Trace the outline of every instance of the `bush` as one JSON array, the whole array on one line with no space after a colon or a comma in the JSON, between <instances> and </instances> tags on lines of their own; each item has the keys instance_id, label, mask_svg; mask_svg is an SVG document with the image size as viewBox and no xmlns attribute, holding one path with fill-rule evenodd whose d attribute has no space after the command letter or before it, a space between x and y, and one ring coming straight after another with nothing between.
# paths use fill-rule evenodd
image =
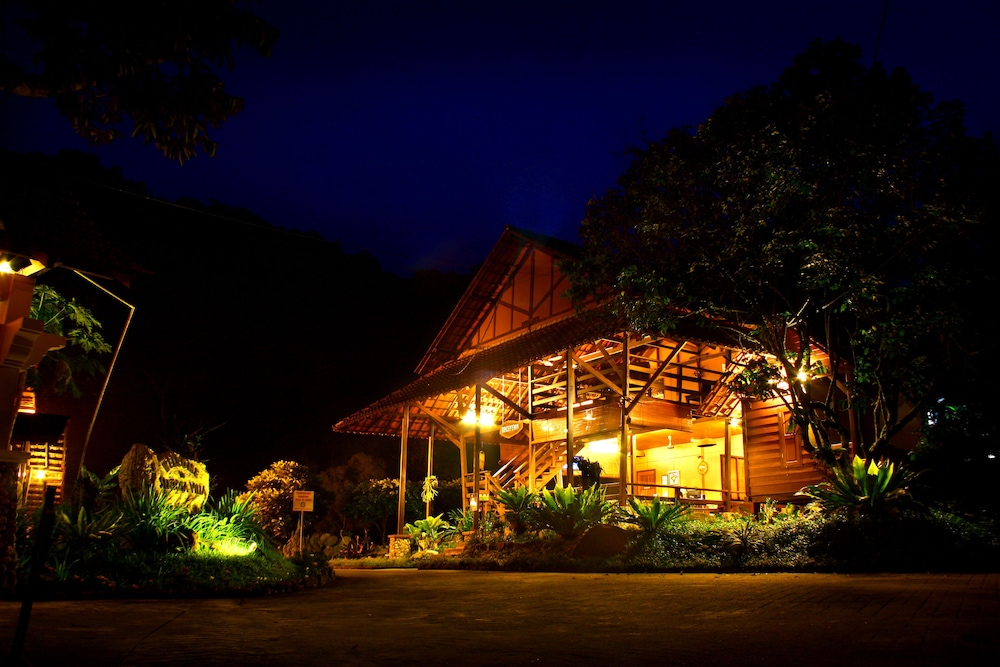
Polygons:
<instances>
[{"instance_id":1,"label":"bush","mask_svg":"<svg viewBox=\"0 0 1000 667\"><path fill-rule=\"evenodd\" d=\"M93 512L69 504L56 508L52 542L41 576L39 596L114 595L243 595L296 588L305 577L322 582L331 575L327 560L319 558L292 560L283 558L263 532L246 500L241 500L231 491L195 514L168 504L165 493L144 489L139 492L126 492L120 501ZM28 520L19 523L18 552L30 555L35 531ZM30 559L20 558L18 580L22 588L27 581Z\"/></svg>"},{"instance_id":2,"label":"bush","mask_svg":"<svg viewBox=\"0 0 1000 667\"><path fill-rule=\"evenodd\" d=\"M572 487L557 487L551 491L544 489L539 496L540 501L537 507L531 514L531 525L536 528L551 530L564 539L571 539L579 536L589 528L614 515L617 510L617 506L605 500L604 490L597 486L578 491Z\"/></svg>"},{"instance_id":3,"label":"bush","mask_svg":"<svg viewBox=\"0 0 1000 667\"><path fill-rule=\"evenodd\" d=\"M536 508L540 497L526 487L517 487L510 490L502 490L497 494L497 498L504 510L502 515L504 520L515 535L521 535L526 532L532 521L532 513Z\"/></svg>"},{"instance_id":4,"label":"bush","mask_svg":"<svg viewBox=\"0 0 1000 667\"><path fill-rule=\"evenodd\" d=\"M256 514L259 523L267 534L278 544L285 544L297 528L298 518L293 509L293 492L305 488L310 477L309 468L293 461L277 461L246 483L247 493L240 496L243 501L248 499Z\"/></svg>"}]
</instances>

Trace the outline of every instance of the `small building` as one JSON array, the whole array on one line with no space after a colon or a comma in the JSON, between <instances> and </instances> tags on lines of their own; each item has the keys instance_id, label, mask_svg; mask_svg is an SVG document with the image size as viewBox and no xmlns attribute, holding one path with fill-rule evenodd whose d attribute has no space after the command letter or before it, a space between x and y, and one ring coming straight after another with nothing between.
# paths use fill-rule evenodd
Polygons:
<instances>
[{"instance_id":1,"label":"small building","mask_svg":"<svg viewBox=\"0 0 1000 667\"><path fill-rule=\"evenodd\" d=\"M418 442L448 441L458 448L464 474L463 499L466 507L491 503L498 490L523 485L535 491L554 484L579 486L583 482L578 466L585 462L588 474L600 465L599 481L611 499L666 497L707 513L749 508L768 499L789 501L801 487L822 480L822 470L801 446L781 401L759 402L740 400L725 384L747 354L731 341L715 340L710 329L674 332L670 338L633 333L601 305L579 309L565 296L570 283L559 267L578 251L574 245L508 226L417 367L417 380L334 424L334 431L400 437L404 473L407 450Z\"/></svg>"}]
</instances>

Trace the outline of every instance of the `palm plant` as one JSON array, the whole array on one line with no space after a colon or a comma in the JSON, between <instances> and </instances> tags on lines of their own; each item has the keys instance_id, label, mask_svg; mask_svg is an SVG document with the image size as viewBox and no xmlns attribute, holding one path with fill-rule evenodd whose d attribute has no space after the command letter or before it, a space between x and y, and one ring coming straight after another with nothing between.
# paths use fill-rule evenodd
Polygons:
<instances>
[{"instance_id":1,"label":"palm plant","mask_svg":"<svg viewBox=\"0 0 1000 667\"><path fill-rule=\"evenodd\" d=\"M659 497L655 497L647 503L631 496L628 500L628 508L622 522L637 526L640 532L640 540L648 540L665 530L671 525L680 521L689 519L691 514L690 508L675 502L663 503Z\"/></svg>"},{"instance_id":2,"label":"palm plant","mask_svg":"<svg viewBox=\"0 0 1000 667\"><path fill-rule=\"evenodd\" d=\"M574 539L592 526L600 523L616 513L616 507L613 503L606 501L603 489L597 486L577 492L573 487L557 487L551 491L545 489L541 492L539 505L532 513L532 523L541 528L551 530L564 539Z\"/></svg>"},{"instance_id":3,"label":"palm plant","mask_svg":"<svg viewBox=\"0 0 1000 667\"><path fill-rule=\"evenodd\" d=\"M520 535L526 532L531 521L531 515L539 499L538 495L526 487L517 487L510 490L502 490L497 493L497 498L504 509L503 517L514 533Z\"/></svg>"}]
</instances>

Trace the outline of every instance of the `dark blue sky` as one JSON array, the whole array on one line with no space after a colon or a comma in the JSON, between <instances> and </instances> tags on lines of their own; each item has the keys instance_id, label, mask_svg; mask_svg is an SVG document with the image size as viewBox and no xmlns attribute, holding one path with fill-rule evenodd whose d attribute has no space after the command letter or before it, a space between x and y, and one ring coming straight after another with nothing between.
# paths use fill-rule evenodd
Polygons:
<instances>
[{"instance_id":1,"label":"dark blue sky","mask_svg":"<svg viewBox=\"0 0 1000 667\"><path fill-rule=\"evenodd\" d=\"M154 149L128 140L95 150L106 166L123 165L126 177L147 182L156 195L170 199L185 196L246 208L277 225L318 231L351 251L368 250L388 269L404 274L416 268L467 269L484 259L506 223L573 240L587 200L604 192L624 169L623 149L675 126L700 122L731 92L771 82L812 39L841 37L862 46L866 65L873 56L883 9L883 0L637 1L582 2L507 0L503 2L350 0L280 2L263 0L258 11L283 32L271 59L244 56L226 78L229 90L246 98L246 110L214 135L222 145L215 159L200 156L182 167L165 159ZM985 0L921 1L890 0L877 56L886 68L903 67L938 100L959 98L967 105L967 125L973 134L1000 129L1000 41L996 37L1000 3ZM54 152L61 148L87 149L46 101L0 98L0 143L13 150Z\"/></svg>"}]
</instances>

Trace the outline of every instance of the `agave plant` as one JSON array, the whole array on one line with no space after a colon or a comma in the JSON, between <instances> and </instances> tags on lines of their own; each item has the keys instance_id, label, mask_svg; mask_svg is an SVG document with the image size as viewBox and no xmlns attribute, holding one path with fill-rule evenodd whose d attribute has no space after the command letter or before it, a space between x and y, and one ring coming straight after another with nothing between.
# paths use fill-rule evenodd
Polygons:
<instances>
[{"instance_id":1,"label":"agave plant","mask_svg":"<svg viewBox=\"0 0 1000 667\"><path fill-rule=\"evenodd\" d=\"M691 512L689 507L675 502L663 503L657 496L647 503L631 496L628 500L628 509L622 522L637 526L640 532L640 539L649 539L667 529L670 525L690 518Z\"/></svg>"},{"instance_id":2,"label":"agave plant","mask_svg":"<svg viewBox=\"0 0 1000 667\"><path fill-rule=\"evenodd\" d=\"M814 499L828 513L842 510L852 514L881 515L893 505L908 497L908 488L918 475L887 460L866 459L856 455L849 465L845 458L840 458L831 469L828 480L802 489L796 494Z\"/></svg>"},{"instance_id":3,"label":"agave plant","mask_svg":"<svg viewBox=\"0 0 1000 667\"><path fill-rule=\"evenodd\" d=\"M502 490L497 493L497 498L504 509L503 517L514 533L520 535L526 532L530 524L531 514L539 499L538 495L525 487L517 487L510 490Z\"/></svg>"},{"instance_id":4,"label":"agave plant","mask_svg":"<svg viewBox=\"0 0 1000 667\"><path fill-rule=\"evenodd\" d=\"M561 537L568 539L575 538L592 526L600 523L616 513L616 507L613 503L606 501L604 491L598 485L578 492L573 487L557 487L551 491L545 489L541 492L539 505L532 513L532 523L539 527L551 530Z\"/></svg>"}]
</instances>

